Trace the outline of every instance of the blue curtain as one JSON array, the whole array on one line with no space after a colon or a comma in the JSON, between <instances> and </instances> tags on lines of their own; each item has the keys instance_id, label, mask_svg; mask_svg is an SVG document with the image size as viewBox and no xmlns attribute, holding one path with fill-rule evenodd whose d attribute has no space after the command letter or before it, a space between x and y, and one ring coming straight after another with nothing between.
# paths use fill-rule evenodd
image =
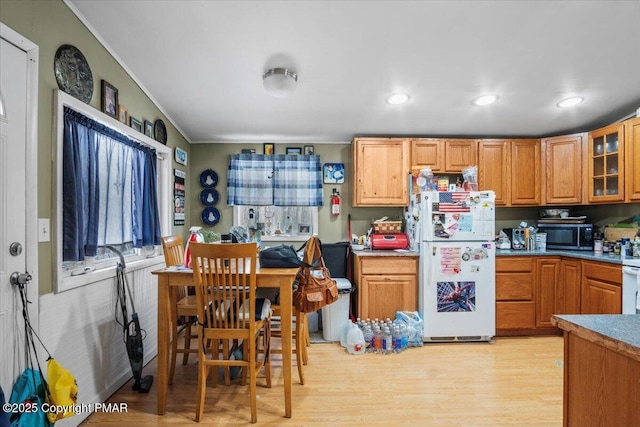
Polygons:
<instances>
[{"instance_id":1,"label":"blue curtain","mask_svg":"<svg viewBox=\"0 0 640 427\"><path fill-rule=\"evenodd\" d=\"M276 206L322 206L323 202L323 190L322 172L320 156L316 155L274 155L274 199L273 204Z\"/></svg>"},{"instance_id":2,"label":"blue curtain","mask_svg":"<svg viewBox=\"0 0 640 427\"><path fill-rule=\"evenodd\" d=\"M268 155L246 154L234 154L230 156L227 178L227 205L267 206L322 206L323 202L322 181L322 173L320 156L312 155Z\"/></svg>"},{"instance_id":3,"label":"blue curtain","mask_svg":"<svg viewBox=\"0 0 640 427\"><path fill-rule=\"evenodd\" d=\"M160 228L158 212L158 197L156 173L156 151L69 108L64 107L63 162L63 261L81 261L87 256L95 256L98 246L117 245L131 242L135 248L160 244Z\"/></svg>"},{"instance_id":4,"label":"blue curtain","mask_svg":"<svg viewBox=\"0 0 640 427\"><path fill-rule=\"evenodd\" d=\"M273 169L273 155L239 154L230 155L227 177L227 205L249 205L254 206L269 205L273 205Z\"/></svg>"}]
</instances>

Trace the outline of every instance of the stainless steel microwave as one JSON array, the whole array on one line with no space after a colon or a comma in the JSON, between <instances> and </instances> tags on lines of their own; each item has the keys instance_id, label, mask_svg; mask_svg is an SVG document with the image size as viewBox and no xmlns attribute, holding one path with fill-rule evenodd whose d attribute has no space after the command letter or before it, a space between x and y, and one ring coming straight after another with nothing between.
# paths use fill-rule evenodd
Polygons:
<instances>
[{"instance_id":1,"label":"stainless steel microwave","mask_svg":"<svg viewBox=\"0 0 640 427\"><path fill-rule=\"evenodd\" d=\"M546 233L546 249L593 251L594 241L593 224L560 223L538 223L538 233Z\"/></svg>"}]
</instances>

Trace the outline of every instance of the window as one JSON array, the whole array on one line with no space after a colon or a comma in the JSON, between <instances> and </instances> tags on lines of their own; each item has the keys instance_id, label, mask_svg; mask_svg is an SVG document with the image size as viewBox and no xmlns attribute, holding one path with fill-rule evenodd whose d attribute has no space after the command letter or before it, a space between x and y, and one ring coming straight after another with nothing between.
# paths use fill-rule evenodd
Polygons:
<instances>
[{"instance_id":1,"label":"window","mask_svg":"<svg viewBox=\"0 0 640 427\"><path fill-rule=\"evenodd\" d=\"M159 237L169 231L170 187L169 183L170 159L170 148L158 143L62 92L56 91L55 125L57 137L56 176L57 205L56 210L56 274L55 285L57 293L104 277L76 278L88 271L114 269L118 255L105 247L111 244L126 256L127 264L155 255L155 246L159 244Z\"/></svg>"},{"instance_id":2,"label":"window","mask_svg":"<svg viewBox=\"0 0 640 427\"><path fill-rule=\"evenodd\" d=\"M227 186L227 204L234 206L234 225L246 228L249 234L260 233L260 239L265 241L282 240L305 240L314 233L318 233L318 206L322 206L322 176L320 156L310 155L270 155L236 154L230 156Z\"/></svg>"},{"instance_id":3,"label":"window","mask_svg":"<svg viewBox=\"0 0 640 427\"><path fill-rule=\"evenodd\" d=\"M233 211L233 222L234 226L240 226L246 229L251 233L256 231L260 233L260 239L263 241L299 241L306 240L313 234L318 232L318 208L307 206L290 206L286 207L274 206L234 206Z\"/></svg>"}]
</instances>

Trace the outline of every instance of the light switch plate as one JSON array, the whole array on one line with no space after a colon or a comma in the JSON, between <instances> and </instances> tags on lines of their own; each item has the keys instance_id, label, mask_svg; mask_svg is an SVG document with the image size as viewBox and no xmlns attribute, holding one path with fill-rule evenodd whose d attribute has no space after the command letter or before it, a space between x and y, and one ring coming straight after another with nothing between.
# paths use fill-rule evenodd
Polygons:
<instances>
[{"instance_id":1,"label":"light switch plate","mask_svg":"<svg viewBox=\"0 0 640 427\"><path fill-rule=\"evenodd\" d=\"M39 218L38 221L38 241L41 242L49 242L50 240L50 220L47 218Z\"/></svg>"}]
</instances>

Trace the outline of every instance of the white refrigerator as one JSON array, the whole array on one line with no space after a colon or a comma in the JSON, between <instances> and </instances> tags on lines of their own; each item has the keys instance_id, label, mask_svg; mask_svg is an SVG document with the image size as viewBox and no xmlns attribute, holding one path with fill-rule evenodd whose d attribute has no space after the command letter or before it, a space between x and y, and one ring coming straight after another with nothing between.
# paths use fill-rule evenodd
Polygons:
<instances>
[{"instance_id":1,"label":"white refrigerator","mask_svg":"<svg viewBox=\"0 0 640 427\"><path fill-rule=\"evenodd\" d=\"M407 224L411 246L420 251L419 309L424 321L423 342L490 341L495 333L495 195L493 191L473 192L424 192L412 196L407 212Z\"/></svg>"}]
</instances>

